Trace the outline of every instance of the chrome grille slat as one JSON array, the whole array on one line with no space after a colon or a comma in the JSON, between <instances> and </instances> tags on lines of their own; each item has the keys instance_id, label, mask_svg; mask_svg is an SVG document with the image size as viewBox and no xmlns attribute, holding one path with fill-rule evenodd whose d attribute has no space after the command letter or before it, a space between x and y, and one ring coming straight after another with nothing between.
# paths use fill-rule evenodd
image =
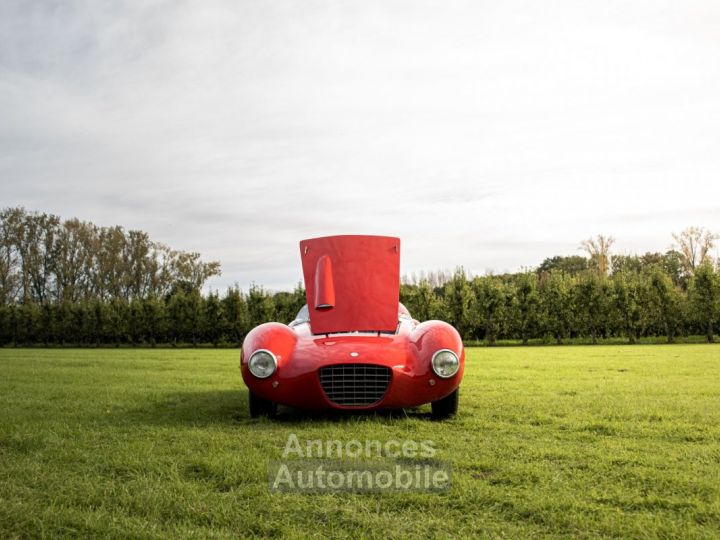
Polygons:
<instances>
[{"instance_id":1,"label":"chrome grille slat","mask_svg":"<svg viewBox=\"0 0 720 540\"><path fill-rule=\"evenodd\" d=\"M339 364L320 368L319 373L319 378L322 388L329 400L338 405L350 407L359 407L372 405L382 399L389 385L391 377L391 371L388 367L366 364Z\"/></svg>"}]
</instances>

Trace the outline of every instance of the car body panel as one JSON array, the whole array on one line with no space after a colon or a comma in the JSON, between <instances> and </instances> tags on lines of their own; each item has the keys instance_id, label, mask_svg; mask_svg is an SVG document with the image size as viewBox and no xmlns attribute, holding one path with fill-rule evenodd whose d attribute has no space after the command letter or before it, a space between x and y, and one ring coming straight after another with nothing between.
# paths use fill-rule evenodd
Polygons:
<instances>
[{"instance_id":1,"label":"car body panel","mask_svg":"<svg viewBox=\"0 0 720 540\"><path fill-rule=\"evenodd\" d=\"M461 338L451 326L441 321L429 321L421 323L408 319L400 321L397 333L390 335L374 333L333 334L320 336L313 335L307 322L292 328L274 323L258 327L248 334L243 345L241 368L244 381L251 390L261 397L273 402L309 410L340 409L353 410L412 407L439 400L454 391L459 385L463 375L465 354ZM342 406L330 401L320 385L319 368L338 364L366 364L384 366L392 370L391 381L385 394L379 401L367 406ZM278 364L276 372L267 379L258 379L249 372L247 362L251 354L260 349L271 350L276 356ZM432 371L430 362L433 354L441 349L449 349L456 353L460 361L460 368L455 376L443 380Z\"/></svg>"},{"instance_id":2,"label":"car body panel","mask_svg":"<svg viewBox=\"0 0 720 540\"><path fill-rule=\"evenodd\" d=\"M340 235L300 241L300 251L312 332L316 334L355 331L394 331L397 325L399 284L400 239L396 237L352 235Z\"/></svg>"},{"instance_id":3,"label":"car body panel","mask_svg":"<svg viewBox=\"0 0 720 540\"><path fill-rule=\"evenodd\" d=\"M241 374L252 394L270 402L311 410L367 410L412 407L440 400L450 395L459 387L464 371L465 352L460 335L453 327L442 321L417 322L399 302L399 240L392 237L336 236L300 242L307 293L308 304L290 325L271 322L255 327L244 339L241 354ZM320 373L324 367L347 365L354 371L358 365L380 366L384 377L389 369L389 381L381 397L372 403L344 405L331 400L321 384ZM249 370L248 361L253 353L261 349L272 352L277 362L276 371L268 378L258 379ZM443 349L452 351L459 358L459 369L454 376L444 379L434 373L431 363L433 355ZM353 388L364 385L366 381L353 379ZM392 317L387 314L388 306L392 306ZM363 313L378 309L379 313Z\"/></svg>"}]
</instances>

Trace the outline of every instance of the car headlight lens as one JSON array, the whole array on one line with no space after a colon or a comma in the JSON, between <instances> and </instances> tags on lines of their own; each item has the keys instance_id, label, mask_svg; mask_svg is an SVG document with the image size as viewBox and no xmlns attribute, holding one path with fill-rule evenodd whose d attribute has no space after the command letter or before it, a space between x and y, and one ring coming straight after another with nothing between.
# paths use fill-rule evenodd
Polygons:
<instances>
[{"instance_id":1,"label":"car headlight lens","mask_svg":"<svg viewBox=\"0 0 720 540\"><path fill-rule=\"evenodd\" d=\"M255 377L263 379L272 375L277 370L277 361L275 355L271 352L267 350L261 349L252 354L248 362L248 367L250 371Z\"/></svg>"},{"instance_id":2,"label":"car headlight lens","mask_svg":"<svg viewBox=\"0 0 720 540\"><path fill-rule=\"evenodd\" d=\"M432 368L436 375L442 378L449 378L455 375L459 369L459 360L456 354L452 351L448 349L445 349L435 352L432 358Z\"/></svg>"}]
</instances>

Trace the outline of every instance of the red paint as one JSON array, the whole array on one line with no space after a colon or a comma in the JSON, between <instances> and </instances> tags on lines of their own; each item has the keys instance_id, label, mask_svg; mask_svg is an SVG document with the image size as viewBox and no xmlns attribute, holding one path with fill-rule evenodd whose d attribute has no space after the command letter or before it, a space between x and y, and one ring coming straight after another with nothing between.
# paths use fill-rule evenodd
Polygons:
<instances>
[{"instance_id":1,"label":"red paint","mask_svg":"<svg viewBox=\"0 0 720 540\"><path fill-rule=\"evenodd\" d=\"M399 238L364 236L336 236L302 241L300 246L311 321L291 326L268 322L253 329L244 340L241 357L241 371L244 380L251 392L273 402L311 410L336 409L366 410L410 407L436 401L452 393L460 384L464 369L465 354L461 338L453 327L441 321L428 321L423 323L413 320L405 307L399 304ZM350 407L337 405L327 398L320 384L319 368L335 364L371 364L391 368L391 381L382 399L368 406ZM267 349L275 354L278 366L276 372L266 379L258 379L248 371L247 361L257 349ZM450 379L441 379L432 371L431 360L434 353L442 349L450 349L456 353L460 361L458 373ZM374 330L369 333L343 333L341 332Z\"/></svg>"},{"instance_id":2,"label":"red paint","mask_svg":"<svg viewBox=\"0 0 720 540\"><path fill-rule=\"evenodd\" d=\"M315 278L314 282L315 288L315 300L314 304L315 309L321 311L331 309L335 307L335 292L332 268L332 261L328 255L323 255L318 259L315 272Z\"/></svg>"},{"instance_id":3,"label":"red paint","mask_svg":"<svg viewBox=\"0 0 720 540\"><path fill-rule=\"evenodd\" d=\"M337 409L356 410L412 407L438 400L453 392L459 385L463 375L465 355L461 339L453 327L441 321L416 322L410 319L402 319L397 334L389 335L365 334L335 335L328 337L312 335L306 323L293 328L273 323L259 326L249 333L243 344L241 368L243 379L252 392L270 401L309 410ZM374 364L392 368L392 380L384 397L378 402L366 407L343 407L328 401L320 385L318 371L321 367L341 363ZM257 379L248 371L247 360L256 349L268 349L274 352L278 361L278 370L267 379ZM433 353L441 349L452 349L460 358L460 370L451 379L441 379L434 374L430 364ZM437 383L431 387L429 379L434 379ZM358 356L350 356L353 351Z\"/></svg>"},{"instance_id":4,"label":"red paint","mask_svg":"<svg viewBox=\"0 0 720 540\"><path fill-rule=\"evenodd\" d=\"M400 240L393 237L344 235L303 240L299 243L312 330L314 334L356 331L372 331L395 332L398 320ZM329 308L323 300L333 299Z\"/></svg>"}]
</instances>

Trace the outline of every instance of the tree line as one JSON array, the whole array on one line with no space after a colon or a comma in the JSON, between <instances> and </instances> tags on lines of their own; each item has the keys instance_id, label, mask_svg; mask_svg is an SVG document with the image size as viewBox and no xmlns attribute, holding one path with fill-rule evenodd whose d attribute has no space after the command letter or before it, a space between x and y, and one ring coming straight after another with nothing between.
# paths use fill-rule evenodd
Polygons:
<instances>
[{"instance_id":1,"label":"tree line","mask_svg":"<svg viewBox=\"0 0 720 540\"><path fill-rule=\"evenodd\" d=\"M218 292L201 293L205 281L221 271L217 262L203 262L199 254L179 252L154 242L143 231L126 231L121 227L98 227L92 224L13 208L0 212L0 345L192 345L237 346L252 327L267 321L290 322L305 302L305 292L300 284L292 291L272 292L254 284L246 293L234 285L222 294ZM517 340L525 345L532 340L560 343L579 338L595 343L602 338L622 338L633 344L640 338L661 336L669 342L690 335L702 335L711 342L720 319L720 262L711 256L717 236L704 229L692 227L674 236L674 246L665 252L636 255L612 255L613 238L601 236L581 242L582 255L548 257L535 268L509 274L474 276L460 268L451 273L437 272L403 277L399 297L417 320L442 319L454 325L466 340L479 340L491 345L501 340Z\"/></svg>"},{"instance_id":2,"label":"tree line","mask_svg":"<svg viewBox=\"0 0 720 540\"><path fill-rule=\"evenodd\" d=\"M144 297L102 299L96 298L73 302L30 302L0 305L0 346L70 345L91 346L125 346L188 345L239 346L247 333L255 326L264 322L276 320L290 322L305 303L305 291L300 287L293 291L272 293L258 286L252 286L246 294L236 287L230 287L223 296L214 291L204 295L198 289L181 287L175 288L164 296L151 295Z\"/></svg>"},{"instance_id":3,"label":"tree line","mask_svg":"<svg viewBox=\"0 0 720 540\"><path fill-rule=\"evenodd\" d=\"M676 245L664 253L649 252L642 255L611 255L614 238L601 236L580 243L587 256L558 256L546 259L536 268L513 274L470 276L461 267L438 283L436 273L434 285L423 276L405 279L401 287L401 298L417 319L443 318L455 326L466 340L482 340L491 345L502 339L520 340L525 345L532 339L540 339L560 344L569 339L586 338L595 344L600 338L623 337L633 344L641 337L662 336L671 344L680 336L703 335L712 343L716 325L720 320L720 262L711 258L711 251L718 237L704 229L691 227L673 236Z\"/></svg>"},{"instance_id":4,"label":"tree line","mask_svg":"<svg viewBox=\"0 0 720 540\"><path fill-rule=\"evenodd\" d=\"M0 210L0 304L82 303L94 300L121 300L127 303L134 299L165 296L178 287L200 290L209 278L220 274L220 262L203 262L199 253L178 251L150 239L148 234L139 230L125 230L122 226L102 227L76 219L64 220L52 214L27 211L21 207Z\"/></svg>"}]
</instances>

